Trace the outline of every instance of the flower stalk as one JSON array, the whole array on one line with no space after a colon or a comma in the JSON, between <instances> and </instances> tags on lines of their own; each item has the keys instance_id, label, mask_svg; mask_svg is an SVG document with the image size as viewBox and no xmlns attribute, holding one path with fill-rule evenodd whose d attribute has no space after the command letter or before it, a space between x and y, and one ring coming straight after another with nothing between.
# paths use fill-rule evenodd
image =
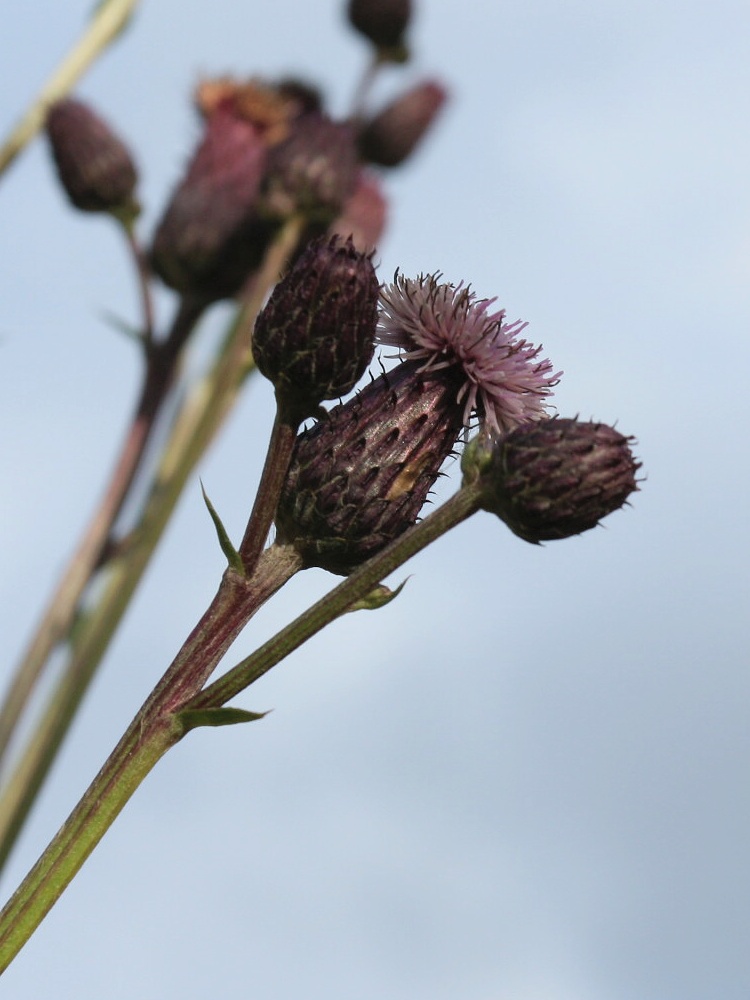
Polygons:
<instances>
[{"instance_id":1,"label":"flower stalk","mask_svg":"<svg viewBox=\"0 0 750 1000\"><path fill-rule=\"evenodd\" d=\"M436 538L477 511L482 489L469 484L449 501L385 549L213 685L199 691L230 644L260 604L301 564L298 556L288 547L271 546L266 557L267 574L260 573L252 580L227 569L216 597L156 688L149 697L71 815L0 914L0 973L7 967L72 880L134 792L161 757L185 735L197 711L221 706L273 667L297 647L368 594L387 575Z\"/></svg>"},{"instance_id":2,"label":"flower stalk","mask_svg":"<svg viewBox=\"0 0 750 1000\"><path fill-rule=\"evenodd\" d=\"M263 549L271 527L294 447L298 426L298 422L286 414L281 406L278 406L260 483L249 521L238 552L247 575L252 574Z\"/></svg>"},{"instance_id":3,"label":"flower stalk","mask_svg":"<svg viewBox=\"0 0 750 1000\"><path fill-rule=\"evenodd\" d=\"M152 556L187 481L231 409L244 379L252 368L251 330L269 287L273 285L298 242L304 222L295 217L282 228L269 249L248 298L235 317L210 373L188 393L175 420L136 526L121 554L108 564L105 585L75 632L68 658L31 735L0 792L0 868L5 863L82 700Z\"/></svg>"},{"instance_id":4,"label":"flower stalk","mask_svg":"<svg viewBox=\"0 0 750 1000\"><path fill-rule=\"evenodd\" d=\"M121 224L136 271L142 317L138 340L145 366L140 396L108 489L45 613L0 712L0 759L10 743L39 676L59 644L67 655L55 684L0 793L0 868L6 860L191 473L229 412L248 374L256 369L274 385L276 411L261 480L238 550L203 492L227 564L213 599L68 819L0 913L0 973L4 971L69 884L149 772L192 729L257 721L262 715L229 703L329 623L350 611L380 608L400 594L382 582L411 557L479 510L493 514L523 540L537 544L590 530L638 489L631 439L606 425L549 417L548 400L561 374L523 334L528 325L476 295L469 284L444 282L439 271L408 279L397 271L392 285L380 287L372 262L387 212L377 173L406 163L431 129L448 93L440 80L424 80L375 113L368 109L373 83L382 66L408 61L412 0L346 0L349 23L368 43L371 57L345 121L332 119L319 88L298 80L204 79L195 95L203 132L144 252L135 232L138 172L126 146L100 117L76 99L60 100L91 58L123 29L138 0L101 0L87 34L0 154L0 172L45 119L58 174L71 203L84 212L108 212ZM133 529L122 539L117 519L142 470L145 448L174 388L188 336L208 306L225 298L241 303L205 377L186 384ZM296 572L314 566L345 576L341 583L242 661L214 677L246 623ZM463 483L454 496L419 520L435 483L461 444ZM155 276L181 298L167 336L157 335L151 291ZM377 344L396 350L398 363L361 385ZM266 548L272 524L276 540Z\"/></svg>"},{"instance_id":5,"label":"flower stalk","mask_svg":"<svg viewBox=\"0 0 750 1000\"><path fill-rule=\"evenodd\" d=\"M0 176L43 126L48 108L53 102L65 96L71 90L93 62L116 40L130 20L140 0L104 0L95 9L83 34L46 83L39 94L0 147Z\"/></svg>"},{"instance_id":6,"label":"flower stalk","mask_svg":"<svg viewBox=\"0 0 750 1000\"><path fill-rule=\"evenodd\" d=\"M301 423L318 411L322 402L350 391L363 375L372 358L377 317L378 281L369 255L357 251L352 242L336 236L312 242L277 286L256 322L253 337L254 356L259 370L275 385L276 415L261 482L239 553L246 574L251 574L273 523Z\"/></svg>"},{"instance_id":7,"label":"flower stalk","mask_svg":"<svg viewBox=\"0 0 750 1000\"><path fill-rule=\"evenodd\" d=\"M355 570L341 583L268 641L189 701L184 708L195 710L223 706L257 680L314 635L365 598L391 573L438 538L470 517L480 509L483 487L477 483L468 483L442 505L389 544L386 548Z\"/></svg>"},{"instance_id":8,"label":"flower stalk","mask_svg":"<svg viewBox=\"0 0 750 1000\"><path fill-rule=\"evenodd\" d=\"M28 647L16 670L0 711L0 760L2 760L30 697L54 649L69 633L84 591L99 567L115 522L138 472L147 445L163 405L169 394L183 347L203 312L203 304L193 299L183 299L179 306L169 335L162 344L149 344L146 350L146 366L140 396L104 495L69 562L65 571L50 599Z\"/></svg>"},{"instance_id":9,"label":"flower stalk","mask_svg":"<svg viewBox=\"0 0 750 1000\"><path fill-rule=\"evenodd\" d=\"M534 474L534 498L545 496L546 517L556 506L575 532L593 527L603 516L623 505L636 486L637 465L629 449L629 440L605 425L552 420L524 424L503 439L480 434L468 451L462 488L438 509L406 531L350 574L342 583L215 682L205 686L226 651L255 611L303 564L293 545L274 545L267 549L251 576L230 566L225 572L215 598L66 823L0 915L0 972L7 966L64 890L150 769L186 732L198 725L222 724L215 713L308 639L345 612L359 605L388 575L423 548L482 508L504 518L507 489L516 490L515 471L508 463L508 448L521 445L524 475ZM247 721L260 716L235 710L225 722ZM583 498L586 516L578 520L572 497ZM559 491L562 474L567 489ZM528 492L529 481L520 487Z\"/></svg>"}]
</instances>

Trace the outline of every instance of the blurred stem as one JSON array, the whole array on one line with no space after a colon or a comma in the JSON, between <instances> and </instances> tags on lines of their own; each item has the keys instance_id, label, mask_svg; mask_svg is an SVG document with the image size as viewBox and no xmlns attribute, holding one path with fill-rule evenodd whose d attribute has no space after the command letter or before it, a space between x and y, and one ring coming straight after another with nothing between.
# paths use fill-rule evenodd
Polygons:
<instances>
[{"instance_id":1,"label":"blurred stem","mask_svg":"<svg viewBox=\"0 0 750 1000\"><path fill-rule=\"evenodd\" d=\"M370 59L364 69L354 94L349 118L354 122L361 122L365 116L367 100L383 63L377 51L373 50Z\"/></svg>"},{"instance_id":2,"label":"blurred stem","mask_svg":"<svg viewBox=\"0 0 750 1000\"><path fill-rule=\"evenodd\" d=\"M147 360L140 397L104 495L85 531L36 628L25 654L17 667L0 710L0 762L4 757L28 701L54 649L69 633L83 593L96 571L111 535L112 528L133 483L158 416L169 393L184 345L205 307L205 303L183 298L178 309L170 332L163 343L147 346Z\"/></svg>"},{"instance_id":3,"label":"blurred stem","mask_svg":"<svg viewBox=\"0 0 750 1000\"><path fill-rule=\"evenodd\" d=\"M150 271L141 245L137 237L133 220L129 219L121 223L123 231L134 266L139 293L142 317L141 332L142 341L148 352L154 344L155 325L153 301L150 282Z\"/></svg>"},{"instance_id":4,"label":"blurred stem","mask_svg":"<svg viewBox=\"0 0 750 1000\"><path fill-rule=\"evenodd\" d=\"M0 175L43 126L49 105L66 96L95 59L115 40L127 25L137 5L140 0L103 0L95 8L88 26L80 38L47 82L0 148Z\"/></svg>"},{"instance_id":5,"label":"blurred stem","mask_svg":"<svg viewBox=\"0 0 750 1000\"><path fill-rule=\"evenodd\" d=\"M397 539L253 654L204 691L198 692L253 612L301 562L289 546L271 546L252 578L228 568L214 600L74 811L0 914L0 973L8 966L78 871L148 772L165 753L182 738L189 726L186 715L181 721L181 713L224 704L370 591L387 575L413 555L477 510L483 492L478 485L466 486L430 516Z\"/></svg>"},{"instance_id":6,"label":"blurred stem","mask_svg":"<svg viewBox=\"0 0 750 1000\"><path fill-rule=\"evenodd\" d=\"M76 630L71 642L71 651L42 716L0 798L0 868L4 865L94 674L122 618L173 511L188 478L231 409L245 377L252 368L251 335L255 317L300 238L304 220L294 218L283 227L267 253L247 300L236 315L210 373L191 390L177 415L139 521L121 555L109 562L104 587Z\"/></svg>"}]
</instances>

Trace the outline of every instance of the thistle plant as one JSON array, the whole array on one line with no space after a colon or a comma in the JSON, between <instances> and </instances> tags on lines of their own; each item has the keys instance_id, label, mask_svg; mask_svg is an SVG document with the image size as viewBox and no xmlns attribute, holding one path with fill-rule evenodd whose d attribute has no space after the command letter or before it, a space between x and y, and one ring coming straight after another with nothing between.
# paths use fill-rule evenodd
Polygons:
<instances>
[{"instance_id":1,"label":"thistle plant","mask_svg":"<svg viewBox=\"0 0 750 1000\"><path fill-rule=\"evenodd\" d=\"M52 105L46 129L61 182L73 204L82 210L109 212L122 228L132 253L143 310L137 340L143 359L143 384L112 480L11 684L0 719L0 753L10 745L36 682L59 646L67 653L61 678L0 793L0 853L6 857L183 487L251 372L272 382L276 403L261 480L241 539L236 546L207 496L205 500L227 563L213 599L73 812L0 915L0 969L7 966L69 883L149 771L193 729L256 722L263 715L228 704L311 636L347 611L378 607L397 596L383 584L390 572L479 510L494 514L519 537L534 544L585 532L625 503L638 484L631 439L608 425L558 417L548 407L561 373L526 336L527 323L509 320L494 298L481 298L461 275L454 283L435 271L383 282L375 270L387 199L373 169L402 165L429 130L447 94L434 80L412 88L381 112L365 113L369 86L378 67L407 59L410 3L349 2L350 22L371 44L371 58L346 120L332 120L314 87L292 81L205 80L195 94L203 133L147 244L137 236L136 170L126 145L94 110L70 98ZM227 668L223 660L246 623L297 573L314 565L345 579L243 661ZM234 300L237 311L210 369L198 384L181 384L184 350L203 314L219 299ZM126 536L117 535L118 514L144 470L144 450L177 386L186 390L135 525ZM435 482L457 452L462 452L463 480L451 498L424 515ZM176 293L174 319L162 334L154 317L151 286L156 277ZM102 584L81 622L77 615L94 581Z\"/></svg>"}]
</instances>

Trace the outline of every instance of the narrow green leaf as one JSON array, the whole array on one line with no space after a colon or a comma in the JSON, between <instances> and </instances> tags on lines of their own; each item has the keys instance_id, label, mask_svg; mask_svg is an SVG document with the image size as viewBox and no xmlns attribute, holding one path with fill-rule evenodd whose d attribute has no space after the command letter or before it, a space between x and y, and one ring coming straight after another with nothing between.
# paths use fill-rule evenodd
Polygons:
<instances>
[{"instance_id":1,"label":"narrow green leaf","mask_svg":"<svg viewBox=\"0 0 750 1000\"><path fill-rule=\"evenodd\" d=\"M405 586L408 579L407 577L395 590L390 590L387 586L380 584L371 591L363 598L354 603L348 610L350 612L361 610L376 610L387 605L399 595Z\"/></svg>"},{"instance_id":2,"label":"narrow green leaf","mask_svg":"<svg viewBox=\"0 0 750 1000\"><path fill-rule=\"evenodd\" d=\"M187 731L200 727L215 727L240 724L259 720L265 717L269 712L257 713L237 708L225 707L192 710L186 709L178 714L179 719Z\"/></svg>"},{"instance_id":3,"label":"narrow green leaf","mask_svg":"<svg viewBox=\"0 0 750 1000\"><path fill-rule=\"evenodd\" d=\"M231 568L241 575L245 575L244 565L239 554L232 544L220 518L207 495L201 481L201 488L204 501L215 526L219 542L223 552L226 557Z\"/></svg>"},{"instance_id":4,"label":"narrow green leaf","mask_svg":"<svg viewBox=\"0 0 750 1000\"><path fill-rule=\"evenodd\" d=\"M119 317L114 313L106 309L100 311L101 318L106 324L129 339L139 342L143 342L143 336L141 330Z\"/></svg>"}]
</instances>

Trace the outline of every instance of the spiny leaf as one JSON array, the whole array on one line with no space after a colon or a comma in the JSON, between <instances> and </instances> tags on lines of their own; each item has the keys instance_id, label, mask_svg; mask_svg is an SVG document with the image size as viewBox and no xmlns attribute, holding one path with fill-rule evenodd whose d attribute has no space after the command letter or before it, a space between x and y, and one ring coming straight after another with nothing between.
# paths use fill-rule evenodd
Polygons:
<instances>
[{"instance_id":1,"label":"spiny leaf","mask_svg":"<svg viewBox=\"0 0 750 1000\"><path fill-rule=\"evenodd\" d=\"M371 591L363 598L354 603L348 610L350 612L360 610L375 610L385 606L393 600L400 594L407 582L408 577L394 590L390 590L387 586L380 584Z\"/></svg>"},{"instance_id":2,"label":"spiny leaf","mask_svg":"<svg viewBox=\"0 0 750 1000\"><path fill-rule=\"evenodd\" d=\"M200 709L193 710L187 709L179 713L179 719L188 731L200 727L215 727L240 724L260 720L269 712L257 713L237 708L225 707Z\"/></svg>"},{"instance_id":3,"label":"spiny leaf","mask_svg":"<svg viewBox=\"0 0 750 1000\"><path fill-rule=\"evenodd\" d=\"M201 488L204 501L215 526L219 542L223 552L226 557L231 568L241 575L245 576L245 569L241 558L239 554L232 544L220 518L207 495L201 481Z\"/></svg>"}]
</instances>

